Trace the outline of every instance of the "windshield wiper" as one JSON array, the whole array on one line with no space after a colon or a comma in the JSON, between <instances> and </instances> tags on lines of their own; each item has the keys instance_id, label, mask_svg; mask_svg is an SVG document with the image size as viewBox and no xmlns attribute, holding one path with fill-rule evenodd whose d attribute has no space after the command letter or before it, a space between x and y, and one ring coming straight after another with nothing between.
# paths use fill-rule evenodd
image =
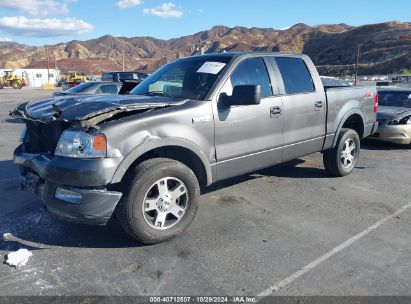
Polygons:
<instances>
[{"instance_id":1,"label":"windshield wiper","mask_svg":"<svg viewBox=\"0 0 411 304\"><path fill-rule=\"evenodd\" d=\"M142 95L147 96L156 96L169 97L171 96L169 96L162 91L149 91L151 92L147 92Z\"/></svg>"}]
</instances>

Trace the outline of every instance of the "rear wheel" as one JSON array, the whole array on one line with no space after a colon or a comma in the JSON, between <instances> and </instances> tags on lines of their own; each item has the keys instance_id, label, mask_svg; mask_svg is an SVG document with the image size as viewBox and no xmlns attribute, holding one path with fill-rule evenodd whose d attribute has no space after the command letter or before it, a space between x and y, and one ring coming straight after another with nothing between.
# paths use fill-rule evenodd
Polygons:
<instances>
[{"instance_id":1,"label":"rear wheel","mask_svg":"<svg viewBox=\"0 0 411 304\"><path fill-rule=\"evenodd\" d=\"M332 176L341 177L350 174L353 170L358 160L360 151L360 140L358 135L356 131L351 129L343 129L340 133L336 146L332 149L325 151L323 155L323 160L326 171Z\"/></svg>"},{"instance_id":2,"label":"rear wheel","mask_svg":"<svg viewBox=\"0 0 411 304\"><path fill-rule=\"evenodd\" d=\"M170 159L160 158L155 158L143 162L136 166L127 178L126 182L124 186L123 197L117 209L117 216L124 230L132 237L146 244L151 244L163 242L172 238L183 232L187 228L194 218L198 207L198 200L200 189L197 179L193 172L188 167L181 163Z\"/></svg>"},{"instance_id":3,"label":"rear wheel","mask_svg":"<svg viewBox=\"0 0 411 304\"><path fill-rule=\"evenodd\" d=\"M0 89L3 89L3 85L4 84L0 83Z\"/></svg>"}]
</instances>

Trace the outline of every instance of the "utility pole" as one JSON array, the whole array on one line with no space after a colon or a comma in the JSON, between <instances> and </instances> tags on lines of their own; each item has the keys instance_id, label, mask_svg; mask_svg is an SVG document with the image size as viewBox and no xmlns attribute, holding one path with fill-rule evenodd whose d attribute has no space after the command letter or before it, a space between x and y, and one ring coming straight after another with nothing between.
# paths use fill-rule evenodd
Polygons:
<instances>
[{"instance_id":1,"label":"utility pole","mask_svg":"<svg viewBox=\"0 0 411 304\"><path fill-rule=\"evenodd\" d=\"M363 45L359 44L358 46L356 59L355 72L355 79L354 83L355 87L357 85L358 69L360 55L361 47Z\"/></svg>"},{"instance_id":2,"label":"utility pole","mask_svg":"<svg viewBox=\"0 0 411 304\"><path fill-rule=\"evenodd\" d=\"M56 54L54 52L53 56L54 54L54 74L55 80L58 80L56 81L60 80L60 73L58 69L57 64Z\"/></svg>"},{"instance_id":3,"label":"utility pole","mask_svg":"<svg viewBox=\"0 0 411 304\"><path fill-rule=\"evenodd\" d=\"M123 48L122 53L122 70L124 73L125 69L125 52Z\"/></svg>"},{"instance_id":4,"label":"utility pole","mask_svg":"<svg viewBox=\"0 0 411 304\"><path fill-rule=\"evenodd\" d=\"M47 72L48 82L47 82L49 85L50 81L50 70L49 72L50 68L49 61L49 56L48 47L46 47L47 64Z\"/></svg>"}]
</instances>

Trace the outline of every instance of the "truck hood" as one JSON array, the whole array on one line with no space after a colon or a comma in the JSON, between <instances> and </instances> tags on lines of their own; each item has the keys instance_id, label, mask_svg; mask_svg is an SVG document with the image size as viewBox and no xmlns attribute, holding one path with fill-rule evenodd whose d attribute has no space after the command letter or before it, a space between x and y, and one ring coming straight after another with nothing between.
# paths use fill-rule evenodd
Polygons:
<instances>
[{"instance_id":1,"label":"truck hood","mask_svg":"<svg viewBox=\"0 0 411 304\"><path fill-rule=\"evenodd\" d=\"M98 96L86 96L72 96L56 97L36 102L28 102L21 105L12 111L10 115L16 118L29 120L33 120L47 123L51 121L59 120L67 122L82 121L107 113L115 114L120 112L129 111L134 111L172 106L182 104L185 100L170 98L149 96L133 95L122 96L118 95Z\"/></svg>"},{"instance_id":2,"label":"truck hood","mask_svg":"<svg viewBox=\"0 0 411 304\"><path fill-rule=\"evenodd\" d=\"M390 121L394 119L394 118L401 117L409 115L411 115L411 108L403 107L379 106L377 114L377 120L380 121L384 121L388 120Z\"/></svg>"}]
</instances>

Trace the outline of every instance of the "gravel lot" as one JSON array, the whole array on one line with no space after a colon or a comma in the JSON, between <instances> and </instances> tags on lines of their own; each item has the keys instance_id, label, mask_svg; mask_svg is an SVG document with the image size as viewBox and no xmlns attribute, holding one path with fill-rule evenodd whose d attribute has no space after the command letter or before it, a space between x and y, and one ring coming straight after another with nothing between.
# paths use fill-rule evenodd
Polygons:
<instances>
[{"instance_id":1,"label":"gravel lot","mask_svg":"<svg viewBox=\"0 0 411 304\"><path fill-rule=\"evenodd\" d=\"M316 154L217 184L210 188L202 195L196 220L185 234L167 243L151 246L141 246L125 235L115 223L102 227L85 226L55 219L45 211L41 204L29 195L18 190L18 171L12 164L12 152L17 143L22 124L8 117L8 111L21 102L40 99L52 94L46 91L25 88L21 90L3 89L0 94L0 233L13 233L13 241L0 240L0 255L2 260L8 252L22 248L29 248L34 253L26 266L16 269L0 263L0 296L11 295L254 295L273 291L275 295L411 295L411 149L368 141L363 142L363 148L357 168L350 176L342 178L329 178L323 168L321 154Z\"/></svg>"}]
</instances>

